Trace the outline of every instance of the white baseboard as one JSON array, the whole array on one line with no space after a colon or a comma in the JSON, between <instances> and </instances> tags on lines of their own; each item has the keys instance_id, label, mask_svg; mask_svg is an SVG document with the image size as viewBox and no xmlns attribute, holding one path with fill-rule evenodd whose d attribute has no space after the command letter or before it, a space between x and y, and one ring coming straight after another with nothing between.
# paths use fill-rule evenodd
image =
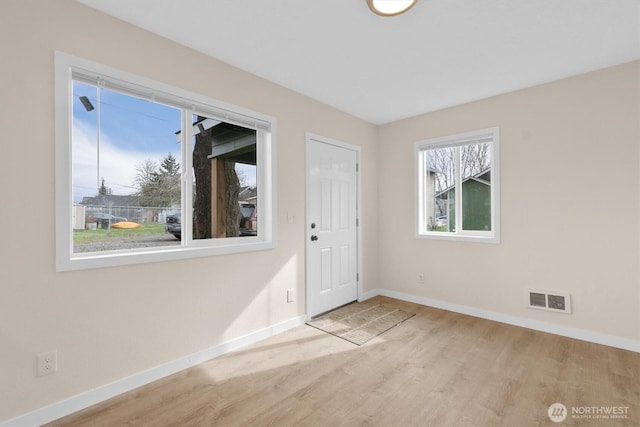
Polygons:
<instances>
[{"instance_id":1,"label":"white baseboard","mask_svg":"<svg viewBox=\"0 0 640 427\"><path fill-rule=\"evenodd\" d=\"M365 292L360 295L358 299L358 301L365 301L376 296L381 295L382 290L378 289L370 291L366 292Z\"/></svg>"},{"instance_id":2,"label":"white baseboard","mask_svg":"<svg viewBox=\"0 0 640 427\"><path fill-rule=\"evenodd\" d=\"M381 289L369 291L360 296L362 301L373 297L379 295L441 309L521 327L576 339L631 351L640 353L640 341L560 325L506 314L448 302L392 291Z\"/></svg>"},{"instance_id":3,"label":"white baseboard","mask_svg":"<svg viewBox=\"0 0 640 427\"><path fill-rule=\"evenodd\" d=\"M195 353L108 384L9 420L0 423L0 427L29 427L38 426L55 420L167 376L264 339L305 323L307 316L303 315ZM363 301L379 295L490 320L604 345L640 353L640 341L559 325L448 302L382 289L377 289L360 294L359 300Z\"/></svg>"},{"instance_id":4,"label":"white baseboard","mask_svg":"<svg viewBox=\"0 0 640 427\"><path fill-rule=\"evenodd\" d=\"M271 326L232 340L133 375L99 387L34 411L0 423L0 427L32 427L41 425L55 420L111 398L144 385L230 352L234 350L254 343L305 323L306 314Z\"/></svg>"}]
</instances>

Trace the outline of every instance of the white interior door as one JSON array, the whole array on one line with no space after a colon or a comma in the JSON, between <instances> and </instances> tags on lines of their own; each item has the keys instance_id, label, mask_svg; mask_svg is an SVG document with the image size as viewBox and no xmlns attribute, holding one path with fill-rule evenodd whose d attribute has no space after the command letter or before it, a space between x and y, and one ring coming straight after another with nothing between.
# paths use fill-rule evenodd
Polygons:
<instances>
[{"instance_id":1,"label":"white interior door","mask_svg":"<svg viewBox=\"0 0 640 427\"><path fill-rule=\"evenodd\" d=\"M307 254L307 315L311 317L356 300L358 296L358 249L357 216L357 166L358 152L343 144L338 145L318 137L307 136L307 163L306 167L307 189L307 216L306 220Z\"/></svg>"}]
</instances>

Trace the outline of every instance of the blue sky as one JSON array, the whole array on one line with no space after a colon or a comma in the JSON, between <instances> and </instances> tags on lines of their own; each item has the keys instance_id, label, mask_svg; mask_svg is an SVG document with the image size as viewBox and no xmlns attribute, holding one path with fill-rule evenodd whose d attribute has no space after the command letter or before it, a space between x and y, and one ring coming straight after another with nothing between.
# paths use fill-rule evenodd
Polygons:
<instances>
[{"instance_id":1,"label":"blue sky","mask_svg":"<svg viewBox=\"0 0 640 427\"><path fill-rule=\"evenodd\" d=\"M106 186L112 189L113 194L131 194L135 192L134 183L137 165L148 159L159 163L169 152L181 163L181 146L176 141L175 132L181 128L181 114L179 109L139 99L112 91L103 89L100 95L100 177L104 177ZM98 188L97 153L97 125L98 99L96 87L74 81L73 112L73 157L74 169L73 182L74 202L80 202L83 196L95 196ZM86 96L95 109L91 111L86 110L80 100L81 96Z\"/></svg>"}]
</instances>

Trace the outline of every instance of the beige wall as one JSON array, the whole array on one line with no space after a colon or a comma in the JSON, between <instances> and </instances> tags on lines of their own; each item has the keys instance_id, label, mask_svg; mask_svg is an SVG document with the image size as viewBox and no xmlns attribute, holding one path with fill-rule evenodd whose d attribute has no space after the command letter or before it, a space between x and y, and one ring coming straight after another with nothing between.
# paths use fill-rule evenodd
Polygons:
<instances>
[{"instance_id":1,"label":"beige wall","mask_svg":"<svg viewBox=\"0 0 640 427\"><path fill-rule=\"evenodd\" d=\"M384 288L411 295L508 315L634 340L640 340L639 244L639 181L640 63L636 62L452 108L383 126L379 130L379 281ZM414 239L414 217L413 145L415 141L495 126L500 126L502 243L498 245ZM569 292L573 297L574 314L569 315L533 310L526 307L528 288ZM417 285L417 274L425 274L426 284Z\"/></svg>"},{"instance_id":2,"label":"beige wall","mask_svg":"<svg viewBox=\"0 0 640 427\"><path fill-rule=\"evenodd\" d=\"M361 146L363 167L364 280L366 288L377 289L376 177L374 167L377 163L374 126L251 75L68 0L45 1L3 0L0 6L0 119L2 132L3 166L0 170L0 197L4 219L0 257L0 415L1 421L215 345L304 314L305 213L304 180L305 131ZM276 117L278 121L277 147L278 249L255 253L56 274L54 268L54 127L53 70L55 49ZM59 373L38 379L35 375L35 354L55 348L59 350ZM296 302L286 304L287 288L296 289ZM296 216L296 224L287 224L287 211Z\"/></svg>"},{"instance_id":3,"label":"beige wall","mask_svg":"<svg viewBox=\"0 0 640 427\"><path fill-rule=\"evenodd\" d=\"M0 173L4 244L0 250L0 421L304 314L304 139L306 131L362 146L363 277L365 291L384 289L638 340L640 298L638 288L639 197L638 62L379 127L367 123L68 0L3 0L0 6L0 125L4 157ZM53 50L59 50L278 118L278 248L273 251L65 273L54 272L54 193ZM501 126L502 184L502 245L417 240L413 236L413 143L417 140L493 126ZM568 316L525 309L525 292L528 287L568 291L574 295L575 314ZM59 373L41 378L35 376L35 354L52 349L59 350ZM297 301L286 304L286 288L296 288ZM417 273L424 273L427 279L423 287L416 284ZM296 224L287 224L287 211L297 216Z\"/></svg>"}]
</instances>

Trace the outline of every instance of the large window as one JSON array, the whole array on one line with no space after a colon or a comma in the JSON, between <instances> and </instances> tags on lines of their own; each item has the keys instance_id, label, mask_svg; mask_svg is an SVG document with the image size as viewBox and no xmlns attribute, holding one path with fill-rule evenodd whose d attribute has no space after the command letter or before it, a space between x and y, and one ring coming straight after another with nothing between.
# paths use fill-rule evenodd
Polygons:
<instances>
[{"instance_id":1,"label":"large window","mask_svg":"<svg viewBox=\"0 0 640 427\"><path fill-rule=\"evenodd\" d=\"M417 179L416 192L416 220L417 236L422 237L476 241L499 242L499 128L492 128L452 136L427 140L416 143L415 152Z\"/></svg>"},{"instance_id":2,"label":"large window","mask_svg":"<svg viewBox=\"0 0 640 427\"><path fill-rule=\"evenodd\" d=\"M78 269L267 249L275 246L273 168L275 119L61 53L56 53L56 182L57 269L62 270Z\"/></svg>"}]
</instances>

